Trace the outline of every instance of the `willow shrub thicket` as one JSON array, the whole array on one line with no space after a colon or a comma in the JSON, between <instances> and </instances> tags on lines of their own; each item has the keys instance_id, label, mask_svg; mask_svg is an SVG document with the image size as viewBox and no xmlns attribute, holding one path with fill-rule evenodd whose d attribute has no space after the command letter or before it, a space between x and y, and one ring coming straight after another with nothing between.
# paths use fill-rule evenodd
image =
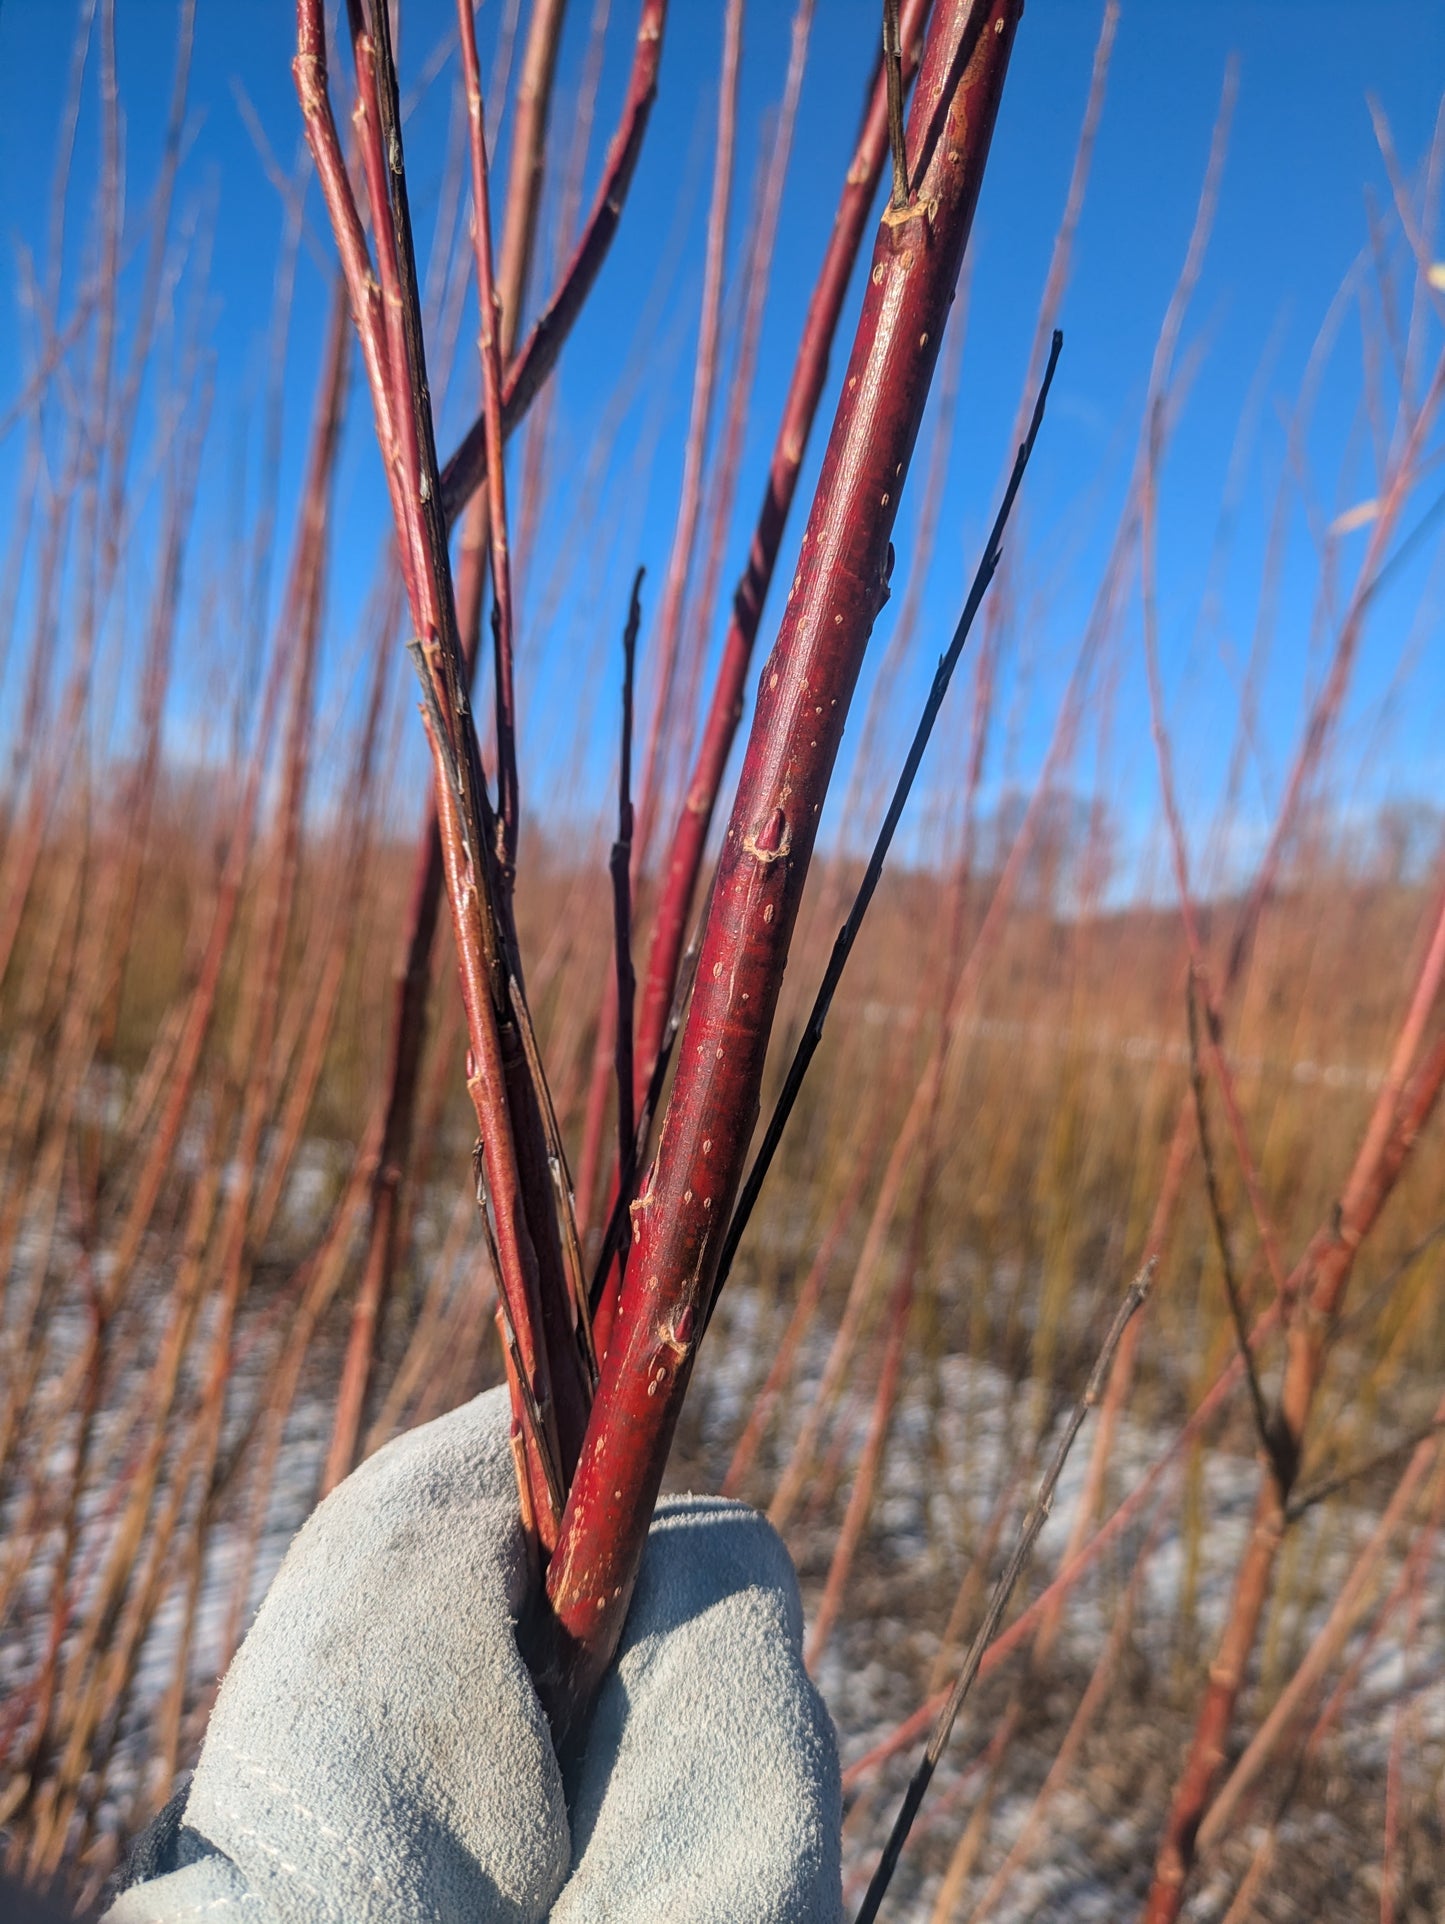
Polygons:
<instances>
[{"instance_id":1,"label":"willow shrub thicket","mask_svg":"<svg viewBox=\"0 0 1445 1924\"><path fill-rule=\"evenodd\" d=\"M765 305L815 11L800 0L758 155L739 139L744 0L704 26L653 0L594 12L575 94L557 83L565 0L504 10L487 75L466 0L408 117L386 7L297 0L294 80L309 156L284 193L261 452L306 446L297 514L201 523L196 498L233 398L216 390L204 227L186 164L194 0L178 6L174 89L155 180L127 191L115 0L84 0L66 110L96 131L94 180L73 175L67 135L51 192L53 253L28 269L34 348L3 423L17 453L2 599L15 720L0 829L0 1239L3 1267L0 1817L9 1867L86 1902L198 1747L211 1697L288 1535L314 1500L389 1436L506 1377L520 1500L540 1578L528 1646L560 1742L578 1725L619 1636L654 1497L670 1472L759 1501L790 1540L810 1604L808 1656L841 1724L850 1902L944 1920L1094 1889L1149 1918L1429 1914L1441 1846L1438 1680L1420 1652L1438 1618L1441 977L1445 959L1441 818L1429 808L1333 812L1381 747L1341 725L1364 647L1419 654L1371 625L1381 586L1428 536L1444 368L1434 253L1440 151L1413 184L1378 121L1391 198L1353 275L1374 492L1318 540L1320 654L1270 828L1246 877L1229 867L1239 781L1205 840L1181 797L1159 657L1157 522L1190 364L1181 342L1219 198L1233 78L1143 395L1129 485L1033 788L985 805L1031 558L1003 526L1040 421L1119 17L1104 6L1087 104L1009 446L986 454L1012 482L902 780L880 744L899 731L952 433L962 329L947 327L1012 57L1044 58L1051 27L1009 0L892 0L857 59L864 113L839 181L765 476L744 471ZM551 644L531 580L544 504L564 502L585 545L608 450L580 478L555 464L553 375L624 221L669 35L722 30L692 399L671 554L614 618L597 698L540 718L524 699ZM1121 904L1109 785L1117 671L1142 651L1161 801L1154 892ZM340 449L372 429L393 517L360 633L341 645L327 612L358 551L337 501ZM519 730L604 730L619 781L592 836L523 784ZM302 247L326 258L332 297L309 423L293 417L285 344ZM866 647L889 597L883 664L835 809L882 829L872 862L817 837ZM211 690L206 752L188 769L165 752L180 670ZM605 48L629 36L630 66L600 160L589 157ZM1241 685L1236 771L1252 752L1273 576L1267 560L1255 654ZM454 131L440 183L407 172L418 116L446 118ZM762 501L731 600L723 576L737 490ZM418 840L404 744L422 729L433 776ZM922 505L912 554L890 540L917 451ZM930 829L882 862L915 776ZM1034 1486L1063 1474L1061 1510L1036 1559ZM438 442L440 403L465 392L475 420L454 448ZM85 213L86 271L61 273L64 220ZM943 704L958 711L950 754L923 748ZM794 502L810 438L823 452L812 500ZM1332 313L1318 367L1345 376Z\"/></svg>"}]
</instances>

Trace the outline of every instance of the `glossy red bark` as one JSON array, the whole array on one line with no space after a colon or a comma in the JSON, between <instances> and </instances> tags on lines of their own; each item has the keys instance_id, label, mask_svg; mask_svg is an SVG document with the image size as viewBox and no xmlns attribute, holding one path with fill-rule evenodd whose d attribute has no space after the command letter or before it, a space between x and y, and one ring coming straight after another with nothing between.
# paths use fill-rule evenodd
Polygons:
<instances>
[{"instance_id":1,"label":"glossy red bark","mask_svg":"<svg viewBox=\"0 0 1445 1924\"><path fill-rule=\"evenodd\" d=\"M668 1021L689 917L716 802L742 714L747 672L809 437L827 374L834 335L888 150L887 94L880 68L854 157L847 173L824 259L813 291L746 567L734 593L733 611L702 736L668 854L652 930L638 1016L635 1057L637 1099L640 1103ZM911 78L930 0L909 0L902 31L905 78Z\"/></svg>"},{"instance_id":2,"label":"glossy red bark","mask_svg":"<svg viewBox=\"0 0 1445 1924\"><path fill-rule=\"evenodd\" d=\"M746 680L760 623L827 373L837 326L888 153L888 97L881 64L875 77L853 159L847 171L828 244L810 302L745 569L734 592L732 614L696 756L666 856L640 992L633 1056L636 1107L640 1110L670 1019L687 929L718 797L743 711ZM578 1207L585 1213L591 1194L606 1082L595 1082L589 1100ZM902 26L903 78L912 81L932 0L909 0ZM604 1354L618 1305L619 1271L613 1262L596 1313L597 1353ZM603 1011L600 1040L616 1014L609 1004ZM608 1211L616 1204L617 1178L614 1173ZM594 1146L594 1160L589 1166L587 1146Z\"/></svg>"},{"instance_id":3,"label":"glossy red bark","mask_svg":"<svg viewBox=\"0 0 1445 1924\"><path fill-rule=\"evenodd\" d=\"M863 310L778 640L763 672L750 740L720 861L673 1090L655 1160L633 1210L633 1241L617 1320L547 1579L560 1638L547 1676L553 1708L564 1729L587 1702L620 1634L757 1113L767 1045L819 818L869 634L888 591L892 529L969 231L1021 6L1017 0L947 1L934 12L908 124L912 199L880 223Z\"/></svg>"}]
</instances>

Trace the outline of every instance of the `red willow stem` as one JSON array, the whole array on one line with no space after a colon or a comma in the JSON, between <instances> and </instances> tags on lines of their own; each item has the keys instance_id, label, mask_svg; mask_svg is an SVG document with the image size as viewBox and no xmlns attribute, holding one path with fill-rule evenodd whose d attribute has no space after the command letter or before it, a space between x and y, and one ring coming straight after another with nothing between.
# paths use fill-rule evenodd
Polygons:
<instances>
[{"instance_id":1,"label":"red willow stem","mask_svg":"<svg viewBox=\"0 0 1445 1924\"><path fill-rule=\"evenodd\" d=\"M896 1136L840 1324L818 1389L776 1487L770 1517L781 1528L793 1511L806 1482L818 1441L849 1366L875 1289L872 1281L915 1141L931 1102L930 1081L944 1073L944 1058L936 1055ZM1044 371L1043 350L1062 298L1092 140L1098 120L1112 34L1110 14L1106 11L1086 112L1064 214L1056 238L1037 321L1028 374L1016 409L1013 445L1021 446L1028 431L1031 407L1038 407L1037 384ZM971 864L976 799L982 773L995 683L998 602L996 597L986 618L975 683L972 730L964 802L964 841L960 865L965 888ZM1022 855L1032 839L1032 808L1017 838L961 981L956 986L946 1018L952 1029L981 976L982 963L1021 869ZM1063 738L1074 726L1067 718L1074 698L1069 696L1039 789L1047 791L1047 771L1059 761ZM754 1184L752 1174L729 1231L724 1268L745 1220L744 1204ZM799 1053L804 1058L816 1045L811 1021ZM785 1096L775 1111L780 1136L789 1103ZM754 1166L762 1174L772 1124ZM814 1020L827 1013L825 996L815 1003ZM1102 627L1106 615L1101 611L1092 625ZM1132 1322L1125 1333L1125 1343L1138 1326ZM901 622L906 625L912 584Z\"/></svg>"},{"instance_id":2,"label":"red willow stem","mask_svg":"<svg viewBox=\"0 0 1445 1924\"><path fill-rule=\"evenodd\" d=\"M545 168L548 123L567 0L538 0L531 18L517 90L512 103L511 168L507 183L507 216L503 223L497 282L512 310L504 316L501 335L504 360L516 338L531 268ZM469 35L475 49L475 25Z\"/></svg>"},{"instance_id":3,"label":"red willow stem","mask_svg":"<svg viewBox=\"0 0 1445 1924\"><path fill-rule=\"evenodd\" d=\"M723 1285L774 1158L804 1080L821 1041L830 1006L882 874L891 845L953 675L976 616L1001 561L1003 535L1038 434L1062 346L1062 334L1057 329L1026 437L1019 445L1012 472L962 612L948 647L939 660L925 705L855 897L837 937L808 1018L726 1232L713 1289L713 1302ZM935 1106L959 1008L957 994L960 972L951 967L949 994L944 1005L928 1110ZM920 1098L929 1082L919 1085Z\"/></svg>"},{"instance_id":4,"label":"red willow stem","mask_svg":"<svg viewBox=\"0 0 1445 1924\"><path fill-rule=\"evenodd\" d=\"M1229 1616L1201 1700L1193 1740L1173 1795L1144 1914L1147 1924L1172 1924L1182 1905L1184 1886L1196 1857L1198 1833L1222 1774L1230 1725L1272 1584L1275 1563L1286 1532L1291 1487L1301 1459L1308 1420L1323 1372L1328 1333L1340 1310L1360 1244L1373 1228L1440 1096L1445 1079L1445 1035L1438 1038L1407 1082L1445 971L1445 908L1443 904L1370 1121L1333 1219L1316 1231L1290 1278L1284 1299L1300 1305L1286 1331L1287 1352L1274 1423L1277 1447L1260 1484L1251 1533L1237 1571Z\"/></svg>"},{"instance_id":5,"label":"red willow stem","mask_svg":"<svg viewBox=\"0 0 1445 1924\"><path fill-rule=\"evenodd\" d=\"M339 245L392 493L401 557L428 700L426 723L434 764L434 786L469 1039L468 1088L476 1113L514 1356L514 1420L525 1447L526 1479L543 1549L550 1549L556 1519L554 1498L579 1444L587 1397L563 1287L550 1196L533 1182L540 1130L516 1031L525 1014L506 955L491 863L490 812L465 699L434 444L386 7L374 10L374 38L356 0L350 7L358 86L357 127L377 243L377 279L373 274L328 98L322 0L297 0L298 50L294 70L307 133Z\"/></svg>"},{"instance_id":6,"label":"red willow stem","mask_svg":"<svg viewBox=\"0 0 1445 1924\"><path fill-rule=\"evenodd\" d=\"M763 166L740 276L744 296L737 348L728 384L728 396L709 477L708 532L699 587L689 609L689 630L678 709L679 721L669 746L668 779L682 772L672 765L680 751L683 768L690 762L695 739L703 672L733 514L745 438L755 392L759 346L803 80L806 71L815 0L798 0L791 26L788 65L770 151Z\"/></svg>"},{"instance_id":7,"label":"red willow stem","mask_svg":"<svg viewBox=\"0 0 1445 1924\"><path fill-rule=\"evenodd\" d=\"M1199 1844L1207 1850L1227 1834L1240 1804L1266 1765L1295 1731L1298 1723L1362 1615L1380 1563L1425 1476L1440 1456L1441 1438L1433 1432L1419 1440L1370 1537L1332 1600L1327 1618L1290 1679L1236 1763L1200 1827ZM1445 1423L1444 1399L1436 1406L1435 1423Z\"/></svg>"},{"instance_id":8,"label":"red willow stem","mask_svg":"<svg viewBox=\"0 0 1445 1924\"><path fill-rule=\"evenodd\" d=\"M553 86L566 0L544 0L532 13L513 118L506 204L501 227L501 256L498 277L500 356L504 370L512 358L533 254L545 164L545 152ZM489 545L488 492L480 487L466 509L457 564L458 624L464 653L473 662L479 642L485 568L483 556ZM510 40L515 24L516 6L503 36L506 46L495 56L493 92L496 104L490 118L498 132L511 53ZM479 417L485 443L487 420L485 407ZM496 72L502 72L504 85L498 89Z\"/></svg>"},{"instance_id":9,"label":"red willow stem","mask_svg":"<svg viewBox=\"0 0 1445 1924\"><path fill-rule=\"evenodd\" d=\"M633 1244L617 1319L547 1582L559 1635L544 1679L563 1735L586 1702L616 1648L711 1291L725 1222L737 1190L757 1112L769 1035L823 802L869 634L888 591L893 524L969 232L1020 11L1016 0L996 0L984 10L953 0L934 13L910 118L917 198L882 219L851 359L777 643L763 677L749 745L719 865L670 1100L656 1158L633 1209Z\"/></svg>"},{"instance_id":10,"label":"red willow stem","mask_svg":"<svg viewBox=\"0 0 1445 1924\"><path fill-rule=\"evenodd\" d=\"M358 1291L325 1487L329 1487L353 1466L361 1439L360 1418L374 1366L375 1342L399 1250L404 1247L402 1189L411 1157L418 1078L424 1041L434 938L444 879L441 845L434 804L422 831L404 959L397 981L385 1105L361 1284ZM559 289L510 371L513 378L503 391L503 438L509 435L536 398L594 281L616 227L653 98L665 5L644 7L622 121L612 145L588 226L560 276ZM550 6L537 10L529 32L512 151L499 277L501 353L508 359L521 309L538 213L543 149L561 18ZM478 641L489 520L485 493L473 501L464 521L457 575L457 617L469 685ZM474 488L486 477L485 415L473 430L476 458L465 488ZM448 504L448 520L460 515L467 502L465 490ZM572 1244L570 1195L560 1198ZM553 1129L551 1149L560 1167L560 1144ZM576 1290L580 1302L582 1286L579 1258Z\"/></svg>"},{"instance_id":11,"label":"red willow stem","mask_svg":"<svg viewBox=\"0 0 1445 1924\"><path fill-rule=\"evenodd\" d=\"M373 1169L367 1239L337 1402L323 1490L328 1490L354 1467L362 1440L361 1422L375 1366L377 1343L399 1253L405 1248L403 1187L412 1159L418 1081L425 1038L435 933L443 886L443 860L435 807L429 804L418 848L405 950L397 979L379 1152ZM544 7L533 16L524 62L525 111L516 116L497 290L501 302L500 352L508 358L516 329L538 212L542 154L561 17ZM464 520L457 566L457 618L468 690L475 672L490 526L488 495L485 489L473 499Z\"/></svg>"},{"instance_id":12,"label":"red willow stem","mask_svg":"<svg viewBox=\"0 0 1445 1924\"><path fill-rule=\"evenodd\" d=\"M852 820L873 810L878 797L885 724L891 720L895 695L911 658L925 595L933 580L932 570L954 444L958 396L967 340L969 266L967 262L946 332L938 384L938 401L931 417L925 466L919 485L919 512L904 595L879 663L860 722L847 786L841 798L842 818ZM849 878L840 864L832 866L816 905L817 926L827 929L841 921ZM992 598L984 632L997 623L997 600ZM965 784L963 819L969 820L968 791Z\"/></svg>"},{"instance_id":13,"label":"red willow stem","mask_svg":"<svg viewBox=\"0 0 1445 1924\"><path fill-rule=\"evenodd\" d=\"M669 1014L689 917L715 806L744 707L744 689L757 633L807 444L826 379L834 335L888 149L886 88L881 66L875 78L858 145L846 175L829 242L809 306L746 567L734 593L732 615L702 737L669 848L652 929L638 1018L636 1061L639 1079L649 1076ZM903 27L905 77L913 72L931 0L909 0Z\"/></svg>"},{"instance_id":14,"label":"red willow stem","mask_svg":"<svg viewBox=\"0 0 1445 1924\"><path fill-rule=\"evenodd\" d=\"M653 1073L637 1107L636 1124L631 1153L626 1164L628 1188L619 1186L598 1254L589 1292L596 1356L605 1352L620 1293L615 1286L619 1273L613 1266L623 1243L630 1214L631 1185L646 1156L646 1150L671 1063L672 1050L690 999L703 927L707 918L706 909L681 964L677 992Z\"/></svg>"},{"instance_id":15,"label":"red willow stem","mask_svg":"<svg viewBox=\"0 0 1445 1924\"><path fill-rule=\"evenodd\" d=\"M721 335L724 264L733 175L744 0L727 0L706 241L703 287L685 446L677 509L655 633L648 649L654 663L651 713L641 767L633 864L639 877L645 865L658 809L666 731L672 713L679 640L701 513L704 462L712 413ZM618 1012L609 985L603 989L578 1168L579 1211L588 1220L603 1164L607 1094L615 1053Z\"/></svg>"},{"instance_id":16,"label":"red willow stem","mask_svg":"<svg viewBox=\"0 0 1445 1924\"><path fill-rule=\"evenodd\" d=\"M601 268L619 224L655 96L667 0L643 0L624 108L611 142L589 216L558 287L509 368L502 398L504 436L510 436L553 369ZM487 461L484 419L478 418L442 471L440 494L448 523L452 523L483 480Z\"/></svg>"},{"instance_id":17,"label":"red willow stem","mask_svg":"<svg viewBox=\"0 0 1445 1924\"><path fill-rule=\"evenodd\" d=\"M594 0L588 45L578 86L570 106L570 130L557 210L554 221L553 258L558 278L565 268L580 219L585 171L590 150L605 53L610 0ZM542 504L543 475L547 457L555 394L549 389L540 394L529 419L522 464L516 545L519 570L525 575L534 556ZM505 266L506 249L504 233L503 253Z\"/></svg>"},{"instance_id":18,"label":"red willow stem","mask_svg":"<svg viewBox=\"0 0 1445 1924\"><path fill-rule=\"evenodd\" d=\"M563 1157L521 985L506 866L505 829L491 813L470 711L452 594L400 133L397 77L390 46L389 14L374 5L375 34L356 36L360 98L373 95L391 175L389 196L373 205L373 226L393 225L395 246L377 248L385 285L389 261L397 283L385 311L402 336L406 409L399 402L394 413L411 421L402 450L416 449L414 488L406 497L416 516L413 612L426 641L417 645L434 754L447 877L464 974L476 974L468 1010L468 1078L482 1135L477 1167L484 1224L498 1251L508 1370L518 1398L514 1455L528 1461L527 1479L542 1550L550 1552L556 1518L582 1435L590 1398L583 1357L587 1334L573 1322L574 1305L582 1311L580 1278L569 1288L551 1176Z\"/></svg>"},{"instance_id":19,"label":"red willow stem","mask_svg":"<svg viewBox=\"0 0 1445 1924\"><path fill-rule=\"evenodd\" d=\"M744 688L757 633L808 440L827 375L833 339L889 144L886 91L881 66L874 77L858 145L848 170L828 246L811 299L745 570L733 594L733 612L703 733L674 830L653 921L634 1054L637 1102L653 1078L672 1010L685 937L716 802L744 707ZM904 78L911 81L931 0L910 0L904 28ZM613 1270L598 1308L599 1348L605 1347L620 1280ZM579 1183L579 1212L587 1215L591 1188ZM600 1127L600 1104L595 1122L589 1111L589 1137Z\"/></svg>"},{"instance_id":20,"label":"red willow stem","mask_svg":"<svg viewBox=\"0 0 1445 1924\"><path fill-rule=\"evenodd\" d=\"M707 227L703 293L679 505L659 615L656 641L653 646L655 685L639 795L636 860L644 863L660 797L664 732L670 719L679 641L701 510L705 450L712 416L722 322L724 264L733 179L744 0L727 0L718 104L714 166Z\"/></svg>"}]
</instances>

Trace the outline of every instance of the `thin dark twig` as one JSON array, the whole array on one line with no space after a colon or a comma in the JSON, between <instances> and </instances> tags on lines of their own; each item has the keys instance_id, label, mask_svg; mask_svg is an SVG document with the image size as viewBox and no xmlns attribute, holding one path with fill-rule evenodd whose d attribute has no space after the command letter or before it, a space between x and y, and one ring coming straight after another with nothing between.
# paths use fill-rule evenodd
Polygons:
<instances>
[{"instance_id":1,"label":"thin dark twig","mask_svg":"<svg viewBox=\"0 0 1445 1924\"><path fill-rule=\"evenodd\" d=\"M496 1301L512 1376L520 1394L528 1424L535 1438L547 1488L548 1499L555 1517L559 1519L566 1500L561 1473L551 1447L549 1432L521 1356L515 1327L501 1282L503 1274L493 1212L494 1206L486 1178L483 1145L479 1139L472 1150L476 1202L496 1286Z\"/></svg>"},{"instance_id":2,"label":"thin dark twig","mask_svg":"<svg viewBox=\"0 0 1445 1924\"><path fill-rule=\"evenodd\" d=\"M418 638L412 637L405 644L420 685L422 697L421 710L433 732L452 790L460 802L462 795L460 773L424 646Z\"/></svg>"},{"instance_id":3,"label":"thin dark twig","mask_svg":"<svg viewBox=\"0 0 1445 1924\"><path fill-rule=\"evenodd\" d=\"M629 611L623 637L623 672L618 791L618 829L609 860L613 894L617 1015L615 1049L619 1170L630 1160L635 1136L635 1107L633 1079L635 976L632 952L631 866L633 835L633 805L631 795L631 771L636 644L641 620L640 590L645 569L638 567L633 583Z\"/></svg>"},{"instance_id":4,"label":"thin dark twig","mask_svg":"<svg viewBox=\"0 0 1445 1924\"><path fill-rule=\"evenodd\" d=\"M474 1146L472 1155L475 1199L496 1287L499 1306L504 1306L504 1294L501 1287L502 1270L492 1213L491 1199L487 1183L482 1143L479 1139Z\"/></svg>"},{"instance_id":5,"label":"thin dark twig","mask_svg":"<svg viewBox=\"0 0 1445 1924\"><path fill-rule=\"evenodd\" d=\"M549 1172L551 1177L568 1286L576 1308L579 1345L592 1388L596 1386L598 1367L583 1257L576 1222L572 1177L529 1006L514 970L508 973L509 1006L517 1026L533 1089L540 1103Z\"/></svg>"},{"instance_id":6,"label":"thin dark twig","mask_svg":"<svg viewBox=\"0 0 1445 1924\"><path fill-rule=\"evenodd\" d=\"M503 1293L499 1289L497 1300L504 1326L509 1361L525 1407L529 1424L539 1437L546 1436L544 1419L524 1366ZM544 1445L540 1453L546 1481L548 1498L555 1516L560 1519L565 1503L565 1494L558 1469L550 1448Z\"/></svg>"},{"instance_id":7,"label":"thin dark twig","mask_svg":"<svg viewBox=\"0 0 1445 1924\"><path fill-rule=\"evenodd\" d=\"M1063 341L1062 331L1055 330L1048 360L1027 434L1018 450L1013 469L968 596L948 648L939 660L930 691L863 877L846 920L838 934L821 985L727 1229L708 1314L710 1318L774 1158L805 1077L820 1044L831 1003L879 881L884 864L954 672L979 609L1000 562L1003 534L1039 431Z\"/></svg>"},{"instance_id":8,"label":"thin dark twig","mask_svg":"<svg viewBox=\"0 0 1445 1924\"><path fill-rule=\"evenodd\" d=\"M899 0L883 0L883 52L886 76L889 137L892 163L891 205L895 208L905 207L910 199L903 110L902 46L899 13Z\"/></svg>"},{"instance_id":9,"label":"thin dark twig","mask_svg":"<svg viewBox=\"0 0 1445 1924\"><path fill-rule=\"evenodd\" d=\"M472 0L457 0L472 171L473 227L485 433L487 445L488 528L493 592L492 613L497 764L498 868L509 897L515 873L520 805L516 757L516 716L513 667L515 639L502 424L503 382L500 303L494 273L485 119Z\"/></svg>"},{"instance_id":10,"label":"thin dark twig","mask_svg":"<svg viewBox=\"0 0 1445 1924\"><path fill-rule=\"evenodd\" d=\"M856 1924L873 1924L920 1805L944 1750L957 1715L976 1678L989 1644L993 1641L1021 1572L1051 1511L1056 1487L1070 1451L1088 1413L1101 1397L1115 1353L1127 1325L1144 1302L1154 1281L1155 1260L1151 1258L1128 1289L1100 1350L1082 1397L1077 1403L1040 1484L1010 1559L994 1588L987 1609L960 1672L937 1719L922 1758L914 1774L857 1917Z\"/></svg>"},{"instance_id":11,"label":"thin dark twig","mask_svg":"<svg viewBox=\"0 0 1445 1924\"><path fill-rule=\"evenodd\" d=\"M1292 1498L1285 1510L1286 1522L1292 1523L1346 1486L1393 1462L1445 1428L1445 1419L1437 1418L1371 1457L1309 1488Z\"/></svg>"},{"instance_id":12,"label":"thin dark twig","mask_svg":"<svg viewBox=\"0 0 1445 1924\"><path fill-rule=\"evenodd\" d=\"M637 1171L645 1163L652 1127L669 1070L671 1055L691 996L702 938L711 904L711 887L681 961L671 1008L641 1108L637 1116L635 1134L625 1162L620 1171L617 1195L600 1245L589 1291L589 1304L595 1313L614 1257L622 1247Z\"/></svg>"},{"instance_id":13,"label":"thin dark twig","mask_svg":"<svg viewBox=\"0 0 1445 1924\"><path fill-rule=\"evenodd\" d=\"M1200 1050L1199 1021L1195 975L1191 969L1188 982L1187 1001L1191 1085L1206 1193L1232 1320L1244 1367L1259 1443L1278 1478L1281 1467L1267 1407L1250 1343L1247 1321L1222 1202L1208 1124L1204 1076Z\"/></svg>"},{"instance_id":14,"label":"thin dark twig","mask_svg":"<svg viewBox=\"0 0 1445 1924\"><path fill-rule=\"evenodd\" d=\"M1390 1299L1398 1282L1429 1248L1445 1235L1445 1219L1436 1224L1411 1246L1368 1295L1358 1300L1350 1311L1338 1318L1331 1328L1330 1340L1334 1343L1369 1319L1373 1312Z\"/></svg>"}]
</instances>

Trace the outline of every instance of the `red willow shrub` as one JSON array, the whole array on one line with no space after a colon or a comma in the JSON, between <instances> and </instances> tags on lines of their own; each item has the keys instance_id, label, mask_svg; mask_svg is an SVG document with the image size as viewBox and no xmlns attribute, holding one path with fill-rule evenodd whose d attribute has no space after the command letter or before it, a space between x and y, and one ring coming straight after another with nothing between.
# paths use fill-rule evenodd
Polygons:
<instances>
[{"instance_id":1,"label":"red willow shrub","mask_svg":"<svg viewBox=\"0 0 1445 1924\"><path fill-rule=\"evenodd\" d=\"M516 365L503 372L491 251L484 120L470 3L458 0L472 163L484 397L483 417L444 474L436 457L387 10L352 0L347 12L356 72L355 126L376 259L369 250L330 105L321 0L298 0L297 84L311 147L341 253L387 473L413 624L469 1034L468 1082L480 1132L478 1183L497 1268L522 1502L547 1572L539 1676L560 1740L584 1710L616 1647L699 1339L758 1110L768 1042L816 831L866 644L889 587L890 539L967 241L1021 7L942 0L928 24L906 130L902 124L901 34L892 8L885 84L893 151L893 191L875 242L862 313L777 642L763 670L750 738L710 898L657 1152L631 1203L631 1241L593 1391L589 1309L562 1254L576 1247L576 1230L547 1175L562 1159L526 1006L511 910L518 807L511 687L513 640L502 454L508 404L524 387ZM498 801L492 810L470 714L446 525L484 465L490 530ZM706 766L714 794L795 472L771 489L757 582L740 643L726 654ZM656 1008L672 996L678 943L711 807L710 793L682 855L657 970L645 993L643 1076L657 1051ZM823 281L836 303L866 202L853 194ZM802 360L805 422L814 410L832 314ZM645 7L638 43L655 65L664 9ZM869 128L874 166L883 158L877 111ZM548 314L564 311L576 263Z\"/></svg>"}]
</instances>

